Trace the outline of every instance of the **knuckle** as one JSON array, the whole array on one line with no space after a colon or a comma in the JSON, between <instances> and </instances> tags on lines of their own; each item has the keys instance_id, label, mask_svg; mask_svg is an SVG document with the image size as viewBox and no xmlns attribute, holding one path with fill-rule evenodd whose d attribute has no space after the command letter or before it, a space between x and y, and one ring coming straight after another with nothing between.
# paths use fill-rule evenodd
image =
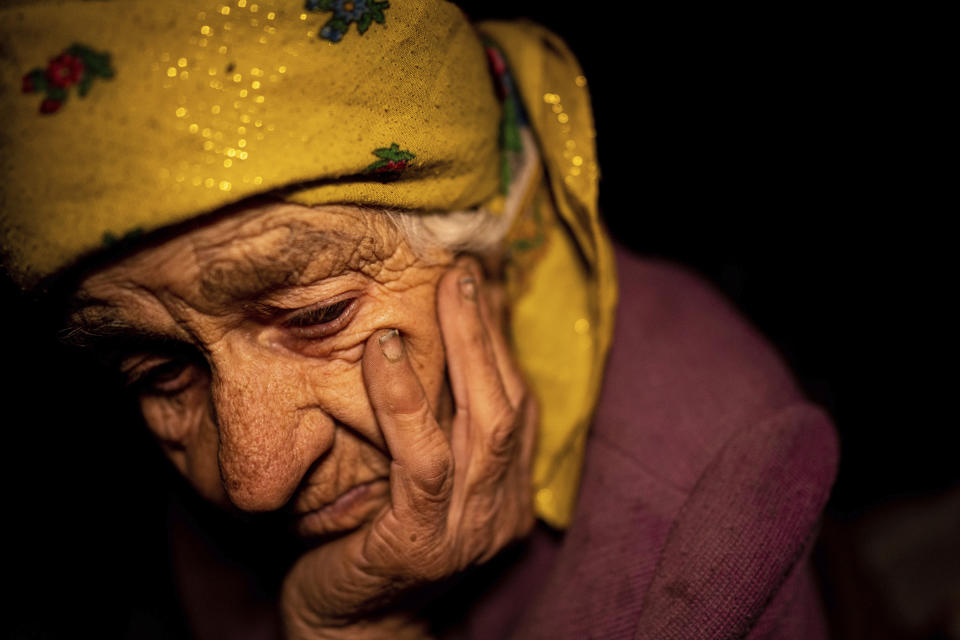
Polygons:
<instances>
[{"instance_id":1,"label":"knuckle","mask_svg":"<svg viewBox=\"0 0 960 640\"><path fill-rule=\"evenodd\" d=\"M505 407L496 413L491 422L489 433L489 447L492 454L497 458L508 457L512 452L514 446L517 421L517 411L509 407Z\"/></svg>"},{"instance_id":2,"label":"knuckle","mask_svg":"<svg viewBox=\"0 0 960 640\"><path fill-rule=\"evenodd\" d=\"M455 463L451 452L447 446L444 451L438 452L433 455L425 455L418 459L415 468L408 470L418 490L427 497L434 500L447 500L452 494Z\"/></svg>"}]
</instances>

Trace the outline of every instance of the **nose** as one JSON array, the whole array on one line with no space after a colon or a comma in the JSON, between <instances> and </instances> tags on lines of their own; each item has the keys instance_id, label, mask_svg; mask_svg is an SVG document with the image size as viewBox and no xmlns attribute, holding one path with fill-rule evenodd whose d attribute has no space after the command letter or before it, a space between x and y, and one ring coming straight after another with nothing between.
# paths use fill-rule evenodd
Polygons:
<instances>
[{"instance_id":1,"label":"nose","mask_svg":"<svg viewBox=\"0 0 960 640\"><path fill-rule=\"evenodd\" d=\"M310 397L310 387L302 369L255 344L246 344L241 340L227 340L211 355L212 380L211 391L219 437L218 463L225 490L233 504L242 510L256 512L279 509L290 499L310 465L332 447L334 435L333 421Z\"/></svg>"}]
</instances>

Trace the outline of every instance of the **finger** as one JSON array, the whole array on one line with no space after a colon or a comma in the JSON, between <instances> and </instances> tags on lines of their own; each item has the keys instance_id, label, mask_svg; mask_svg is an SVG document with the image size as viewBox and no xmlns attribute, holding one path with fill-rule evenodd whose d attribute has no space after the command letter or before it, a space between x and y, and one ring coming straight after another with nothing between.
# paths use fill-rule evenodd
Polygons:
<instances>
[{"instance_id":1,"label":"finger","mask_svg":"<svg viewBox=\"0 0 960 640\"><path fill-rule=\"evenodd\" d=\"M532 471L533 457L536 446L536 441L539 428L539 422L540 416L539 405L534 397L530 396L526 399L523 409L524 413L521 437L520 453L521 468L532 481Z\"/></svg>"},{"instance_id":2,"label":"finger","mask_svg":"<svg viewBox=\"0 0 960 640\"><path fill-rule=\"evenodd\" d=\"M524 423L521 434L520 459L517 469L518 496L521 503L521 512L518 532L520 536L526 535L532 527L535 516L533 496L533 458L536 445L536 438L539 431L539 405L533 397L528 397L527 401L524 406Z\"/></svg>"},{"instance_id":3,"label":"finger","mask_svg":"<svg viewBox=\"0 0 960 640\"><path fill-rule=\"evenodd\" d=\"M505 390L511 405L519 409L526 394L526 385L515 363L502 326L502 292L495 291L493 287L485 286L482 270L478 262L471 258L461 258L457 263L469 271L477 281L479 290L485 295L478 295L478 304L482 321L489 336L497 367Z\"/></svg>"},{"instance_id":4,"label":"finger","mask_svg":"<svg viewBox=\"0 0 960 640\"><path fill-rule=\"evenodd\" d=\"M447 364L458 416L468 415L470 425L488 425L501 420L513 410L506 392L497 365L492 343L481 317L478 299L480 295L479 282L471 272L462 268L453 268L442 278L438 288L438 315L447 357Z\"/></svg>"},{"instance_id":5,"label":"finger","mask_svg":"<svg viewBox=\"0 0 960 640\"><path fill-rule=\"evenodd\" d=\"M409 361L402 336L395 330L376 331L365 344L362 367L364 379L370 401L393 461L391 468L391 491L395 509L407 507L428 519L436 517L445 509L451 493L453 466L453 457L448 443L434 416L422 386Z\"/></svg>"}]
</instances>

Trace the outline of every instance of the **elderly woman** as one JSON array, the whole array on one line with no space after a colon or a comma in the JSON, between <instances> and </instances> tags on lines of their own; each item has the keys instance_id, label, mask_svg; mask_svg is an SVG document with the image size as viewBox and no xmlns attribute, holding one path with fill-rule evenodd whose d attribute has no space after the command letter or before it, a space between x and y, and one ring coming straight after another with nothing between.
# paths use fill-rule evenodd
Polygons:
<instances>
[{"instance_id":1,"label":"elderly woman","mask_svg":"<svg viewBox=\"0 0 960 640\"><path fill-rule=\"evenodd\" d=\"M293 638L420 637L444 632L464 637L815 638L825 635L805 556L835 471L835 445L828 419L805 401L770 349L707 288L680 270L615 251L598 221L597 170L586 81L563 42L532 23L469 23L454 5L440 0L171 0L122 2L17 2L3 11L3 249L8 272L25 290L68 290L66 338L122 371L159 446L200 497L230 513L286 512L306 544L275 595L284 631ZM261 627L210 623L229 578L201 563L180 564L182 601L195 635L240 637ZM477 565L495 567L478 580Z\"/></svg>"}]
</instances>

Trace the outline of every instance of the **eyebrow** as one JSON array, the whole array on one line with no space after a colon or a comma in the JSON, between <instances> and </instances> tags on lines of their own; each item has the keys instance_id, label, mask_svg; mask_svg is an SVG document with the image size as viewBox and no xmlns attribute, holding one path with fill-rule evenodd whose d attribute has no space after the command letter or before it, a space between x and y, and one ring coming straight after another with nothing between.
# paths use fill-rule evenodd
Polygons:
<instances>
[{"instance_id":1,"label":"eyebrow","mask_svg":"<svg viewBox=\"0 0 960 640\"><path fill-rule=\"evenodd\" d=\"M132 325L123 318L105 301L93 298L85 298L76 303L65 324L58 334L59 340L67 346L84 350L96 354L96 358L105 364L116 365L124 357L136 351L148 350L152 351L165 350L183 346L182 341L170 336Z\"/></svg>"}]
</instances>

